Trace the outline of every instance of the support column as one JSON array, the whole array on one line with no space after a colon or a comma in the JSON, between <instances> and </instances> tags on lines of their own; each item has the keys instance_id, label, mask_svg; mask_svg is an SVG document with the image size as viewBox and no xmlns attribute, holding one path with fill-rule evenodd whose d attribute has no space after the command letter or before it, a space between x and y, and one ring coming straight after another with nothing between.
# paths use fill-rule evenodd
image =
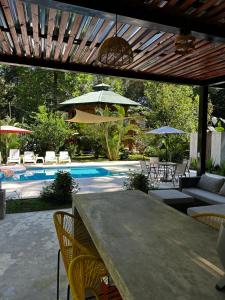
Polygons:
<instances>
[{"instance_id":1,"label":"support column","mask_svg":"<svg viewBox=\"0 0 225 300\"><path fill-rule=\"evenodd\" d=\"M208 120L207 122L208 104L208 86L201 86L200 89L199 111L198 130L198 149L197 158L198 156L197 173L198 175L202 175L205 171L206 159L206 146L207 130L207 126Z\"/></svg>"}]
</instances>

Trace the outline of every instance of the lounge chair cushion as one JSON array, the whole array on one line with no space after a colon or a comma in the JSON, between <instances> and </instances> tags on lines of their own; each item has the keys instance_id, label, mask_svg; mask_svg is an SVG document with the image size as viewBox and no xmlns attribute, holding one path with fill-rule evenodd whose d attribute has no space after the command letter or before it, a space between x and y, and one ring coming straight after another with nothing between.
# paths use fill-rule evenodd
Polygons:
<instances>
[{"instance_id":1,"label":"lounge chair cushion","mask_svg":"<svg viewBox=\"0 0 225 300\"><path fill-rule=\"evenodd\" d=\"M202 175L198 183L197 182L197 187L210 192L214 193L218 193L220 190L225 181L223 178L215 178L210 176L204 175Z\"/></svg>"},{"instance_id":2,"label":"lounge chair cushion","mask_svg":"<svg viewBox=\"0 0 225 300\"><path fill-rule=\"evenodd\" d=\"M208 213L222 214L225 215L225 204L219 204L217 205L209 205L205 206L191 207L187 209L187 214L191 216L193 216L197 214Z\"/></svg>"},{"instance_id":3,"label":"lounge chair cushion","mask_svg":"<svg viewBox=\"0 0 225 300\"><path fill-rule=\"evenodd\" d=\"M225 183L224 183L221 188L218 194L221 195L225 196Z\"/></svg>"},{"instance_id":4,"label":"lounge chair cushion","mask_svg":"<svg viewBox=\"0 0 225 300\"><path fill-rule=\"evenodd\" d=\"M205 202L211 204L225 204L225 197L221 195L214 193L198 188L185 188L181 191L184 193L190 195L194 198Z\"/></svg>"}]
</instances>

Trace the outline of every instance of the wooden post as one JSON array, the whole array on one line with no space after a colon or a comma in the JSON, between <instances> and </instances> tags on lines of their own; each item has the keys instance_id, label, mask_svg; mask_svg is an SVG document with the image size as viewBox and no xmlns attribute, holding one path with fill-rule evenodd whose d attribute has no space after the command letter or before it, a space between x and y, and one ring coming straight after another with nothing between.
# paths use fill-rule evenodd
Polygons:
<instances>
[{"instance_id":1,"label":"wooden post","mask_svg":"<svg viewBox=\"0 0 225 300\"><path fill-rule=\"evenodd\" d=\"M197 175L201 175L206 172L205 171L206 161L206 146L207 130L207 126L208 120L207 122L208 104L208 86L201 86L200 89L199 111L198 132L198 148L197 157L198 161L197 168Z\"/></svg>"}]
</instances>

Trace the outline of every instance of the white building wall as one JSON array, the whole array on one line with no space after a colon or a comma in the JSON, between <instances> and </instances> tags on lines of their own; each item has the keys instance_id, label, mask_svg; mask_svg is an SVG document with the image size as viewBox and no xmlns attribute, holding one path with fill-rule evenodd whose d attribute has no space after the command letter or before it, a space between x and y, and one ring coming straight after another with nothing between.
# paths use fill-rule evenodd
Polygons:
<instances>
[{"instance_id":1,"label":"white building wall","mask_svg":"<svg viewBox=\"0 0 225 300\"><path fill-rule=\"evenodd\" d=\"M219 132L212 132L211 137L211 157L215 164L216 165L220 165L221 161L221 153L222 147L221 149L222 141L222 134Z\"/></svg>"},{"instance_id":2,"label":"white building wall","mask_svg":"<svg viewBox=\"0 0 225 300\"><path fill-rule=\"evenodd\" d=\"M190 159L197 159L197 142L198 134L196 133L191 133L190 136Z\"/></svg>"}]
</instances>

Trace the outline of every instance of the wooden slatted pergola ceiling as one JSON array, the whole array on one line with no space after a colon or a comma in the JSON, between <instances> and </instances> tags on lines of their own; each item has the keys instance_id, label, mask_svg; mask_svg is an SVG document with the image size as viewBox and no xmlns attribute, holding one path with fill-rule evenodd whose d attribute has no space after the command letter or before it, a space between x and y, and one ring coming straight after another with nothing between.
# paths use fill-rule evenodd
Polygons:
<instances>
[{"instance_id":1,"label":"wooden slatted pergola ceiling","mask_svg":"<svg viewBox=\"0 0 225 300\"><path fill-rule=\"evenodd\" d=\"M0 61L7 63L29 65L73 71L79 71L134 78L148 79L171 82L203 85L225 81L225 1L217 0L130 0L110 1L94 0L67 1L35 0L0 0ZM115 13L118 13L118 35L127 40L133 48L134 60L132 64L118 68L106 68L97 61L98 50L102 42L115 34ZM190 30L196 38L195 45L195 50L190 54L183 56L175 53L174 41L181 27Z\"/></svg>"}]
</instances>

